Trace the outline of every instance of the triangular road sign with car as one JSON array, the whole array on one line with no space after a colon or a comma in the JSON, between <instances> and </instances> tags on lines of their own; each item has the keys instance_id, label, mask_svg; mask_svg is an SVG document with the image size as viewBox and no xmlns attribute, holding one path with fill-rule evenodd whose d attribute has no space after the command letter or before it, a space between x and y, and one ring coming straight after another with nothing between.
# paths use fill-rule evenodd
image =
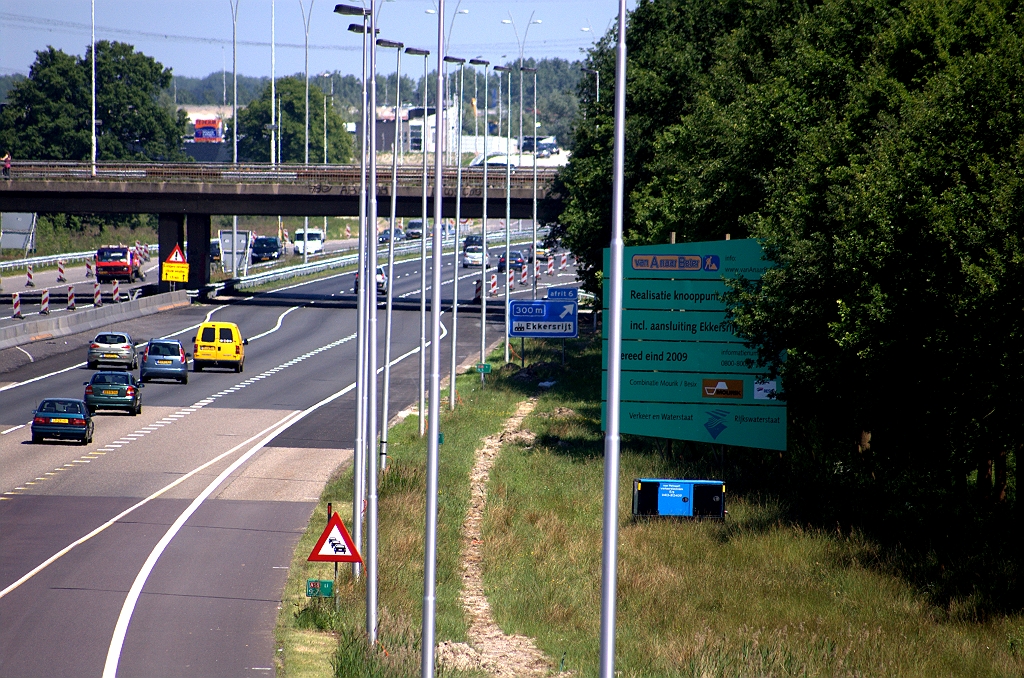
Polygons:
<instances>
[{"instance_id":1,"label":"triangular road sign with car","mask_svg":"<svg viewBox=\"0 0 1024 678\"><path fill-rule=\"evenodd\" d=\"M363 562L352 540L339 515L336 511L331 517L325 529L313 548L307 561L326 562L352 562L359 563Z\"/></svg>"}]
</instances>

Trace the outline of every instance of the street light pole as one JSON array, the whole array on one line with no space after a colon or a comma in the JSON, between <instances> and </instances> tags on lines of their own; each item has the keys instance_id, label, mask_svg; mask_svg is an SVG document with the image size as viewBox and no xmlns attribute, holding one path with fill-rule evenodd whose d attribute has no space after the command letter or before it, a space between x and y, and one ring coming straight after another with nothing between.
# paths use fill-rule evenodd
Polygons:
<instances>
[{"instance_id":1,"label":"street light pole","mask_svg":"<svg viewBox=\"0 0 1024 678\"><path fill-rule=\"evenodd\" d=\"M511 169L510 165L511 119L511 68L506 66L496 66L494 70L504 73L508 72L508 105L506 145L506 183L505 187L506 201L505 232L505 258L506 268L505 272L504 299L505 330L504 349L504 359L507 364L510 360L509 325L510 279L511 275L510 246L510 222L511 218L510 185ZM501 94L500 79L499 75L499 107Z\"/></svg>"},{"instance_id":2,"label":"street light pole","mask_svg":"<svg viewBox=\"0 0 1024 678\"><path fill-rule=\"evenodd\" d=\"M91 5L92 28L91 47L91 146L91 161L92 159L91 172L92 176L96 176L97 172L96 165L97 160L96 107L96 52L95 29L95 0L92 0Z\"/></svg>"},{"instance_id":3,"label":"street light pole","mask_svg":"<svg viewBox=\"0 0 1024 678\"><path fill-rule=\"evenodd\" d=\"M451 345L449 395L449 408L454 411L456 402L457 334L458 302L458 264L461 211L462 169L462 105L465 59L445 56L445 62L459 64L459 80L458 95L459 99L458 134L456 145L457 171L456 178L455 234L453 252L453 289Z\"/></svg>"},{"instance_id":4,"label":"street light pole","mask_svg":"<svg viewBox=\"0 0 1024 678\"><path fill-rule=\"evenodd\" d=\"M271 5L272 9L271 52L271 124L270 155L270 162L273 167L276 163L276 142L277 130L276 107L276 0L272 0ZM280 238L280 226L278 236Z\"/></svg>"},{"instance_id":5,"label":"street light pole","mask_svg":"<svg viewBox=\"0 0 1024 678\"><path fill-rule=\"evenodd\" d=\"M426 401L425 396L426 384L426 236L428 229L427 185L428 181L427 149L428 115L427 102L428 62L429 50L407 48L405 53L424 56L424 72L422 98L422 125L421 130L422 176L421 220L420 303L419 393L418 414L419 432L420 438L425 434L426 424ZM437 127L437 114L439 109L435 108L435 127Z\"/></svg>"},{"instance_id":6,"label":"street light pole","mask_svg":"<svg viewBox=\"0 0 1024 678\"><path fill-rule=\"evenodd\" d=\"M237 131L238 124L237 117L237 13L240 0L229 0L233 24L232 42L233 54L233 91L232 114L233 154L233 164L237 164L238 160ZM237 277L238 256L236 251L237 247L237 227L238 219L237 215L233 215L231 252L232 258L232 276Z\"/></svg>"},{"instance_id":7,"label":"street light pole","mask_svg":"<svg viewBox=\"0 0 1024 678\"><path fill-rule=\"evenodd\" d=\"M359 212L357 310L357 357L356 420L354 456L353 520L354 536L357 548L362 547L362 502L365 476L364 467L366 444L365 432L366 426L366 312L364 291L366 283L366 149L367 144L366 67L367 12L364 8L338 4L334 11L339 14L362 16L362 24L350 24L347 30L362 34L362 82L360 167L361 171ZM359 563L353 563L353 575L358 578L360 570Z\"/></svg>"},{"instance_id":8,"label":"street light pole","mask_svg":"<svg viewBox=\"0 0 1024 678\"><path fill-rule=\"evenodd\" d=\"M613 678L615 674L615 628L617 584L618 491L619 485L622 310L623 232L626 64L626 0L619 0L614 114L615 118L613 158L612 232L610 245L609 298L608 328L607 397L607 423L605 446L602 571L599 675L603 678Z\"/></svg>"},{"instance_id":9,"label":"street light pole","mask_svg":"<svg viewBox=\"0 0 1024 678\"><path fill-rule=\"evenodd\" d=\"M538 262L537 257L537 187L538 175L537 162L538 158L537 137L537 67L522 67L521 71L533 73L533 135L534 140L533 159L532 216L532 242L531 249L532 253L533 275L532 298L537 299L538 286L537 271Z\"/></svg>"},{"instance_id":10,"label":"street light pole","mask_svg":"<svg viewBox=\"0 0 1024 678\"><path fill-rule=\"evenodd\" d=\"M442 252L441 229L443 186L442 157L443 147L443 133L438 116L435 126L435 158L434 209L432 290L431 301L431 363L430 422L427 450L426 511L423 614L421 672L423 678L430 678L434 675L435 653L437 530L438 508L438 468L440 421L439 397L440 389L440 331ZM445 52L444 19L444 0L438 0L438 47L436 65L436 99L439 115L443 83L443 57Z\"/></svg>"},{"instance_id":11,"label":"street light pole","mask_svg":"<svg viewBox=\"0 0 1024 678\"><path fill-rule=\"evenodd\" d=\"M303 18L305 41L305 152L304 164L309 165L309 77L308 54L308 37L309 29L312 17L312 11L314 0L310 0L310 11L307 17L302 0L299 3ZM308 263L308 241L309 219L308 215L304 217L303 242L303 263ZM326 232L323 237L326 238Z\"/></svg>"},{"instance_id":12,"label":"street light pole","mask_svg":"<svg viewBox=\"0 0 1024 678\"><path fill-rule=\"evenodd\" d=\"M403 43L384 40L377 40L378 46L396 49L396 62L395 131L392 158L391 193L389 224L386 304L385 350L381 428L380 457L380 469L385 471L387 464L390 379L392 339L392 329L394 262L394 249L397 203L397 182L398 148L401 142L400 96L401 86L401 58Z\"/></svg>"},{"instance_id":13,"label":"street light pole","mask_svg":"<svg viewBox=\"0 0 1024 678\"><path fill-rule=\"evenodd\" d=\"M531 13L530 19L526 27L522 41L519 40L518 32L511 11L508 12L509 18L501 22L512 25L516 38L519 49L520 82L519 97L519 135L518 139L519 153L519 165L522 165L522 157L524 140L522 127L523 121L523 87L522 70L524 63L524 53L526 40L530 26L536 24L542 24L541 20L534 20L534 13ZM511 112L511 98L509 104L509 109ZM533 144L536 146L536 139Z\"/></svg>"},{"instance_id":14,"label":"street light pole","mask_svg":"<svg viewBox=\"0 0 1024 678\"><path fill-rule=\"evenodd\" d=\"M600 103L600 71L596 69L586 68L581 68L582 72L594 75L596 80L595 87L595 103Z\"/></svg>"},{"instance_id":15,"label":"street light pole","mask_svg":"<svg viewBox=\"0 0 1024 678\"><path fill-rule=\"evenodd\" d=\"M487 163L488 141L488 119L487 114L489 102L488 93L488 71L489 62L481 59L471 59L470 64L484 67L485 92L484 103L485 119L484 129L482 208L482 245L480 291L481 308L480 323L480 364L486 363L486 310L488 290L486 277L488 260L487 237L488 191L488 168ZM485 372L480 372L481 384L485 384Z\"/></svg>"}]
</instances>

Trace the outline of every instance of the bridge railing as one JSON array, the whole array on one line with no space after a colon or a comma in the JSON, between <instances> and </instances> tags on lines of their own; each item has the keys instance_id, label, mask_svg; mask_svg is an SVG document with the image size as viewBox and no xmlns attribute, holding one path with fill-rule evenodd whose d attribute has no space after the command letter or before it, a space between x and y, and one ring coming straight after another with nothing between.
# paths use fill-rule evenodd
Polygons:
<instances>
[{"instance_id":1,"label":"bridge railing","mask_svg":"<svg viewBox=\"0 0 1024 678\"><path fill-rule=\"evenodd\" d=\"M360 181L360 167L355 165L271 165L267 163L137 163L101 162L96 164L96 174L92 175L92 164L85 162L57 161L19 161L12 166L11 180L62 181L258 184L295 184L328 188L333 185L358 185ZM406 165L398 168L398 183L401 188L422 187L422 166ZM533 184L533 167L522 167L512 173L511 184L513 190L530 189ZM483 172L481 167L463 167L463 187L483 187ZM488 174L488 188L501 191L505 185L505 171L492 168ZM547 190L557 174L558 168L538 168L538 186ZM377 167L378 186L385 194L390 186L391 167ZM453 167L443 169L443 180L446 187L455 186L457 169ZM433 178L428 174L428 186L432 186Z\"/></svg>"}]
</instances>

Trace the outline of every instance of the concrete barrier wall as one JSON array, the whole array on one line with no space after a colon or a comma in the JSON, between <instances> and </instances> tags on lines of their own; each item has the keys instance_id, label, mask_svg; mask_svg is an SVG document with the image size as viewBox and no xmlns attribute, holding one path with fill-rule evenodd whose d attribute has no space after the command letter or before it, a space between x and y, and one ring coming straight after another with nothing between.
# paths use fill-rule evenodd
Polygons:
<instances>
[{"instance_id":1,"label":"concrete barrier wall","mask_svg":"<svg viewBox=\"0 0 1024 678\"><path fill-rule=\"evenodd\" d=\"M89 331L115 323L129 320L164 311L189 305L190 301L185 290L180 290L118 303L107 303L101 307L69 312L62 311L48 317L30 320L0 329L0 350L34 342Z\"/></svg>"}]
</instances>

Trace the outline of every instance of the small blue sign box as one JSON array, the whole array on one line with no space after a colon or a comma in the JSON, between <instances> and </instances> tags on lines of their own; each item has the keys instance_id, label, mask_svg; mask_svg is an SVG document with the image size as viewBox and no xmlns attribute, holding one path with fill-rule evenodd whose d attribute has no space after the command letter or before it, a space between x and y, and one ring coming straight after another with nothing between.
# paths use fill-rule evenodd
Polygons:
<instances>
[{"instance_id":1,"label":"small blue sign box","mask_svg":"<svg viewBox=\"0 0 1024 678\"><path fill-rule=\"evenodd\" d=\"M533 300L529 301L509 301L510 337L555 338L574 338L578 336L578 304L571 300Z\"/></svg>"},{"instance_id":2,"label":"small blue sign box","mask_svg":"<svg viewBox=\"0 0 1024 678\"><path fill-rule=\"evenodd\" d=\"M552 287L547 290L547 299L552 300L560 300L565 299L574 301L578 300L578 288Z\"/></svg>"},{"instance_id":3,"label":"small blue sign box","mask_svg":"<svg viewBox=\"0 0 1024 678\"><path fill-rule=\"evenodd\" d=\"M719 480L635 478L633 490L633 516L672 516L694 518L725 518L725 484Z\"/></svg>"}]
</instances>

